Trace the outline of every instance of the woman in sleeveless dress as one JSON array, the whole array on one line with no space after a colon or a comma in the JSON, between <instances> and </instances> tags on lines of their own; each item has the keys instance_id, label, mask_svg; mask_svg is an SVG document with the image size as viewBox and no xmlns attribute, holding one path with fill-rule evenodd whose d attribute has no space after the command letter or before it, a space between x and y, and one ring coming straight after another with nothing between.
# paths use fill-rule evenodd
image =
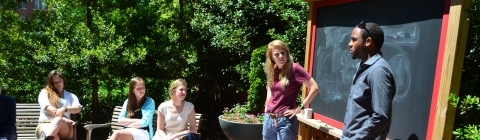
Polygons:
<instances>
[{"instance_id":1,"label":"woman in sleeveless dress","mask_svg":"<svg viewBox=\"0 0 480 140\"><path fill-rule=\"evenodd\" d=\"M153 99L145 96L145 82L140 77L135 77L130 80L129 87L128 99L124 103L117 122L125 128L121 130L115 130L110 139L113 140L149 140L153 137L152 119L155 109L154 110L155 103Z\"/></svg>"},{"instance_id":2,"label":"woman in sleeveless dress","mask_svg":"<svg viewBox=\"0 0 480 140\"><path fill-rule=\"evenodd\" d=\"M158 108L157 126L157 130L153 139L154 140L169 140L192 139L198 139L198 135L196 133L197 126L196 125L195 112L193 104L184 100L186 96L187 92L187 82L183 79L177 79L171 83L169 90L169 94L171 99L160 104ZM188 129L187 123L191 125Z\"/></svg>"}]
</instances>

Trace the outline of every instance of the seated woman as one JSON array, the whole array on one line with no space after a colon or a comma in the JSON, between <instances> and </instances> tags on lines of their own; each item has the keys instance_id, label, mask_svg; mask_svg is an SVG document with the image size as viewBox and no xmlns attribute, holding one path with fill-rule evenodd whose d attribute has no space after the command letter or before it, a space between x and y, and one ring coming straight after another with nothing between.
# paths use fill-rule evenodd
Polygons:
<instances>
[{"instance_id":1,"label":"seated woman","mask_svg":"<svg viewBox=\"0 0 480 140\"><path fill-rule=\"evenodd\" d=\"M128 99L124 103L121 111L119 115L118 123L124 127L124 129L114 131L110 139L113 140L149 140L153 137L152 119L155 109L154 110L155 103L153 99L145 96L145 82L140 77L135 77L130 80L129 87Z\"/></svg>"},{"instance_id":2,"label":"seated woman","mask_svg":"<svg viewBox=\"0 0 480 140\"><path fill-rule=\"evenodd\" d=\"M46 87L42 89L38 97L38 102L41 108L40 113L39 121L41 122L37 127L36 136L39 136L39 139L51 140L66 139L73 137L73 128L72 124L75 122L70 119L70 114L76 114L80 112L83 106L79 102L77 96L63 89L66 81L65 77L61 73L56 70L52 70L47 77L47 83ZM40 132L40 136L38 135Z\"/></svg>"},{"instance_id":3,"label":"seated woman","mask_svg":"<svg viewBox=\"0 0 480 140\"><path fill-rule=\"evenodd\" d=\"M171 100L161 103L158 108L157 126L157 130L153 139L156 140L176 140L184 138L185 139L198 139L198 135L196 133L197 125L196 123L194 106L193 104L184 100L186 96L187 92L187 84L185 80L181 79L177 79L170 84L169 93ZM187 121L190 125L191 128L187 129Z\"/></svg>"}]
</instances>

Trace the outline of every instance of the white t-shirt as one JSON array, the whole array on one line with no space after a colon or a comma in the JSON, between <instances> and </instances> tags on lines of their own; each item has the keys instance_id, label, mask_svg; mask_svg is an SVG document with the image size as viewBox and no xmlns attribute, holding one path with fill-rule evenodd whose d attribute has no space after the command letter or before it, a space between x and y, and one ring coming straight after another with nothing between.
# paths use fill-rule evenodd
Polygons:
<instances>
[{"instance_id":1,"label":"white t-shirt","mask_svg":"<svg viewBox=\"0 0 480 140\"><path fill-rule=\"evenodd\" d=\"M44 89L42 89L38 97L38 102L40 105L40 114L39 121L41 121L41 122L49 120L50 122L54 117L55 116L48 114L45 110L47 106L52 106L49 101L48 98L48 94L46 90ZM60 98L58 105L58 108L65 107L67 107L77 105L81 107L83 106L80 104L78 99L77 96L65 90L64 91L64 98ZM65 116L68 118L70 118L70 114L69 112L65 112L64 115Z\"/></svg>"},{"instance_id":2,"label":"white t-shirt","mask_svg":"<svg viewBox=\"0 0 480 140\"><path fill-rule=\"evenodd\" d=\"M195 106L191 103L186 101L181 113L175 114L168 111L168 106L173 106L171 99L170 101L167 101L160 104L157 110L165 116L165 133L167 137L183 131L187 130L188 116L188 115L192 110Z\"/></svg>"}]
</instances>

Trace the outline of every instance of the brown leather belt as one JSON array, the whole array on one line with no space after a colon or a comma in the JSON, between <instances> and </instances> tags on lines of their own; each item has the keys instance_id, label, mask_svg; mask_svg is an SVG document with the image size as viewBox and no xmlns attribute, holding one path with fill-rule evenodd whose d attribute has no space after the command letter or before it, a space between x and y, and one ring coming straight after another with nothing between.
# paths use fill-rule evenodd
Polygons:
<instances>
[{"instance_id":1,"label":"brown leather belt","mask_svg":"<svg viewBox=\"0 0 480 140\"><path fill-rule=\"evenodd\" d=\"M272 113L268 113L268 115L269 115L272 120L273 118L274 124L275 128L277 125L277 118L285 117L285 115L281 113L280 114Z\"/></svg>"}]
</instances>

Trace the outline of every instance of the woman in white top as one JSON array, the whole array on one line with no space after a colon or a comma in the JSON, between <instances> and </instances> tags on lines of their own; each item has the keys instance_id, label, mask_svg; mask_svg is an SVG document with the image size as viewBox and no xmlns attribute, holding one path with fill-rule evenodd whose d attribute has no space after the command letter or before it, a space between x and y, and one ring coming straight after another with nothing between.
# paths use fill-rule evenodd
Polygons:
<instances>
[{"instance_id":1,"label":"woman in white top","mask_svg":"<svg viewBox=\"0 0 480 140\"><path fill-rule=\"evenodd\" d=\"M40 93L38 98L38 102L41 108L40 113L39 121L41 122L37 127L36 133L40 140L67 139L73 137L73 128L72 123L75 123L70 118L70 114L76 114L81 111L82 107L76 95L64 90L64 84L66 81L65 77L59 72L57 70L53 70L48 74L47 79L47 83L46 87L42 89Z\"/></svg>"},{"instance_id":2,"label":"woman in white top","mask_svg":"<svg viewBox=\"0 0 480 140\"><path fill-rule=\"evenodd\" d=\"M196 133L197 126L196 125L195 112L193 104L184 100L186 96L187 92L187 82L183 79L177 79L170 84L169 93L171 100L161 103L158 108L157 126L157 130L153 139L154 140L177 140L183 138L194 139L198 139L198 135ZM190 124L190 128L187 130L187 123Z\"/></svg>"}]
</instances>

